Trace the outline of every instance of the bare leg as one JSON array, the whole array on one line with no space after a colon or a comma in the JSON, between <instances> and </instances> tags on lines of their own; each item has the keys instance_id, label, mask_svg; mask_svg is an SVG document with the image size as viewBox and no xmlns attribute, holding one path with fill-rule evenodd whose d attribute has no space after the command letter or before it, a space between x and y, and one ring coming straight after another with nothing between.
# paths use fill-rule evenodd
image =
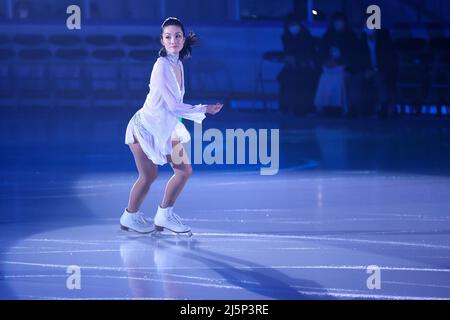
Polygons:
<instances>
[{"instance_id":1,"label":"bare leg","mask_svg":"<svg viewBox=\"0 0 450 320\"><path fill-rule=\"evenodd\" d=\"M173 206L177 198L183 189L188 179L192 173L192 167L189 161L186 151L182 145L180 141L172 141L173 151L174 151L172 155L168 156L168 160L174 172L174 174L169 180L166 186L164 197L161 206L163 208ZM178 153L175 155L174 153Z\"/></svg>"},{"instance_id":2,"label":"bare leg","mask_svg":"<svg viewBox=\"0 0 450 320\"><path fill-rule=\"evenodd\" d=\"M130 144L129 146L133 154L137 168L139 173L139 177L133 186L130 193L127 211L131 213L137 212L141 206L148 192L153 181L157 178L158 172L158 167L149 159L147 157L144 152L143 152L138 142L134 144Z\"/></svg>"}]
</instances>

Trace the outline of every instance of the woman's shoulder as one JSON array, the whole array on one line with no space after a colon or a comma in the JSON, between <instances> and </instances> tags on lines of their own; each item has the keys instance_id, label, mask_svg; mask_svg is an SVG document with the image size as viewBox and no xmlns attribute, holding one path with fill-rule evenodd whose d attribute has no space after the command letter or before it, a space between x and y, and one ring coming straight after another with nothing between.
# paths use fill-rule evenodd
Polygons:
<instances>
[{"instance_id":1,"label":"woman's shoulder","mask_svg":"<svg viewBox=\"0 0 450 320\"><path fill-rule=\"evenodd\" d=\"M153 66L153 72L156 72L165 70L168 66L168 64L165 58L163 57L158 57L155 62Z\"/></svg>"},{"instance_id":2,"label":"woman's shoulder","mask_svg":"<svg viewBox=\"0 0 450 320\"><path fill-rule=\"evenodd\" d=\"M166 60L168 60L163 57L159 56L156 60L154 64L154 66L160 65L162 66L166 64Z\"/></svg>"}]
</instances>

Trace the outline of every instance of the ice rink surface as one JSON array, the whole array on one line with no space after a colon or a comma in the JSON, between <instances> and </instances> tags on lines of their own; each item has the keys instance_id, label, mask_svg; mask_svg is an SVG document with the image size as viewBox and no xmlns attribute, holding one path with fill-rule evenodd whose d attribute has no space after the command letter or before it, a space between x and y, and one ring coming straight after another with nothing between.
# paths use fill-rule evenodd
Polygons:
<instances>
[{"instance_id":1,"label":"ice rink surface","mask_svg":"<svg viewBox=\"0 0 450 320\"><path fill-rule=\"evenodd\" d=\"M305 121L305 125L287 125L280 130L281 171L275 176L261 176L255 167L208 169L198 165L174 209L194 231L194 237L170 235L140 235L119 230L118 220L126 204L130 188L137 176L126 146L72 149L68 156L66 146L35 144L29 135L19 136L16 144L3 140L5 156L2 161L0 197L0 298L5 299L450 299L450 149L448 128L413 124L401 127L391 122L369 126L344 123L340 120L328 120L329 127ZM171 171L163 169L141 210L152 219ZM80 289L67 289L75 266L80 272ZM379 271L380 288L370 288L372 274L370 265ZM32 155L19 148L32 148ZM42 137L51 133L40 130Z\"/></svg>"}]
</instances>

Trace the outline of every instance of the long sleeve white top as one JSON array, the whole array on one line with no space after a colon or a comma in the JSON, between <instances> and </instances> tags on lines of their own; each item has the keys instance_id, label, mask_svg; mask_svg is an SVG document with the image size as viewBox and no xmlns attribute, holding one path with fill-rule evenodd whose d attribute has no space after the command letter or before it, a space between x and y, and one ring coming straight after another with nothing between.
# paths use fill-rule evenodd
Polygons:
<instances>
[{"instance_id":1,"label":"long sleeve white top","mask_svg":"<svg viewBox=\"0 0 450 320\"><path fill-rule=\"evenodd\" d=\"M148 126L148 130L157 136L164 143L169 138L177 123L179 117L201 123L205 117L206 105L192 105L183 103L183 99L185 91L184 78L184 70L182 62L180 61L182 77L182 84L181 89L169 61L163 57L159 57L155 63L152 71L149 86L150 90L141 111L141 117Z\"/></svg>"}]
</instances>

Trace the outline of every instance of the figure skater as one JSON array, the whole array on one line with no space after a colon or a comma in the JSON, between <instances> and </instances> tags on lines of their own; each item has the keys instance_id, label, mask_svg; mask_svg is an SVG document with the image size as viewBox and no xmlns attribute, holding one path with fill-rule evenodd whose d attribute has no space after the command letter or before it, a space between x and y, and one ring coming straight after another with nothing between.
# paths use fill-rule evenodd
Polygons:
<instances>
[{"instance_id":1,"label":"figure skater","mask_svg":"<svg viewBox=\"0 0 450 320\"><path fill-rule=\"evenodd\" d=\"M179 216L174 212L173 207L176 201L192 172L192 167L182 144L190 140L190 135L181 121L182 118L201 123L205 117L205 113L216 114L221 110L223 104L219 103L212 105L192 105L183 103L183 97L185 92L184 73L182 60L191 56L192 51L191 46L198 41L198 37L192 32L186 35L184 26L180 20L170 16L162 23L160 38L162 46L159 52L159 56L153 67L150 79L149 92L142 108L137 111L129 122L126 130L125 141L129 146L134 157L139 175L131 190L128 205L120 219L120 225L123 230L145 233L167 229L176 233L191 233L190 227L184 224ZM152 183L158 175L158 165L163 165L169 161L174 173L167 184L162 202L159 206L154 217L154 227L145 217L140 208L149 190Z\"/></svg>"}]
</instances>

